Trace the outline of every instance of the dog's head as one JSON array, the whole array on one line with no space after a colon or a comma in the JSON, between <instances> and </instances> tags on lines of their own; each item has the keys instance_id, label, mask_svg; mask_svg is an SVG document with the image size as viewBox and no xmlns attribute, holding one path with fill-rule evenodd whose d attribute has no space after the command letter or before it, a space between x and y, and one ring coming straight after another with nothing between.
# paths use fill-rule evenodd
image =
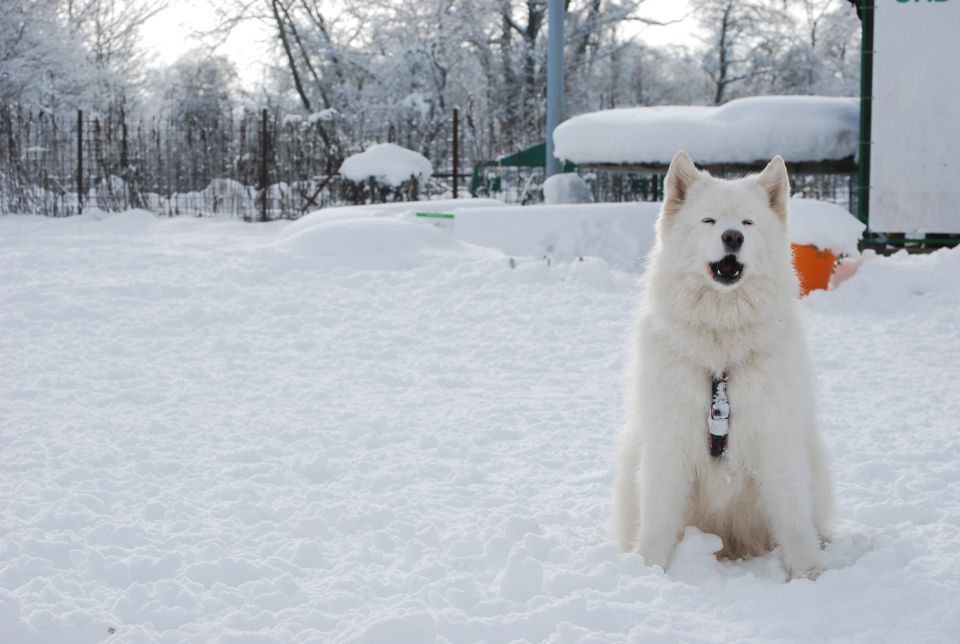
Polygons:
<instances>
[{"instance_id":1,"label":"dog's head","mask_svg":"<svg viewBox=\"0 0 960 644\"><path fill-rule=\"evenodd\" d=\"M671 268L688 274L699 273L705 283L720 291L736 289L758 272L780 267L782 256L790 256L786 240L787 205L790 188L785 164L780 156L773 157L762 173L735 180L719 180L697 169L690 157L681 150L674 158L665 179L665 199L658 223L659 245L669 253Z\"/></svg>"}]
</instances>

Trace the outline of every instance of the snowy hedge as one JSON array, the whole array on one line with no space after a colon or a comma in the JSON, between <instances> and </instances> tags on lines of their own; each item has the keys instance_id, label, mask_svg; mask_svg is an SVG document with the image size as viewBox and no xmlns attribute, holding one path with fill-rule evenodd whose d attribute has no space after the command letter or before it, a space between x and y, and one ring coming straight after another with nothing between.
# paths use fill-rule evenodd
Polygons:
<instances>
[{"instance_id":1,"label":"snowy hedge","mask_svg":"<svg viewBox=\"0 0 960 644\"><path fill-rule=\"evenodd\" d=\"M415 152L390 143L372 145L365 151L351 156L344 160L339 171L342 176L350 180L360 182L372 177L389 186L395 187L414 176L421 180L429 179L433 172L432 164L423 156Z\"/></svg>"}]
</instances>

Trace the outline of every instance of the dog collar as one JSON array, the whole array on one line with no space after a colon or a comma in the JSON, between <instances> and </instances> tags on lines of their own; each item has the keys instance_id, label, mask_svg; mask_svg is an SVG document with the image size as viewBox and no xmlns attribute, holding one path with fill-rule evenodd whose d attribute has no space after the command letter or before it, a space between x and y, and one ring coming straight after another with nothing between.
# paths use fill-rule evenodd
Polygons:
<instances>
[{"instance_id":1,"label":"dog collar","mask_svg":"<svg viewBox=\"0 0 960 644\"><path fill-rule=\"evenodd\" d=\"M712 457L719 458L725 453L729 424L730 405L727 396L727 374L725 370L719 377L714 376L712 382L712 399L708 421L710 444L710 453Z\"/></svg>"}]
</instances>

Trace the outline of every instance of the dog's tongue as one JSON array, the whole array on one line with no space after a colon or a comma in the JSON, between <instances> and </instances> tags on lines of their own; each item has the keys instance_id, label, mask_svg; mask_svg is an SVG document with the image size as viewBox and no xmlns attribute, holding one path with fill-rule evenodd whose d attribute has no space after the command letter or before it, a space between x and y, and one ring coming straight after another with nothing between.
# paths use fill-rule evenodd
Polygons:
<instances>
[{"instance_id":1,"label":"dog's tongue","mask_svg":"<svg viewBox=\"0 0 960 644\"><path fill-rule=\"evenodd\" d=\"M718 262L717 266L721 275L725 276L732 276L736 274L739 268L739 265L735 256L731 254L726 256Z\"/></svg>"}]
</instances>

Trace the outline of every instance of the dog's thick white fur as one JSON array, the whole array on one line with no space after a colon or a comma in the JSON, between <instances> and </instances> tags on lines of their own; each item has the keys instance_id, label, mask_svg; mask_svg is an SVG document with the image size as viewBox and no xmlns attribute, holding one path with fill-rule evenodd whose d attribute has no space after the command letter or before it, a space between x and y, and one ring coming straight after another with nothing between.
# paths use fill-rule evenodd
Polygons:
<instances>
[{"instance_id":1,"label":"dog's thick white fur","mask_svg":"<svg viewBox=\"0 0 960 644\"><path fill-rule=\"evenodd\" d=\"M825 447L816 429L812 376L798 305L798 286L787 236L789 181L783 159L776 156L761 174L732 181L719 180L697 169L686 152L675 156L665 180L665 200L657 225L657 242L648 264L646 293L635 324L629 385L629 421L618 448L613 519L615 536L621 548L641 554L648 565L666 566L685 526L692 525L723 539L722 557L739 558L760 555L779 545L788 575L815 577L821 569L820 546L828 538L833 505L833 491ZM707 419L711 403L713 376L728 372L729 432L725 454L718 458L710 456ZM743 235L736 252L721 237L730 230ZM714 263L732 254L737 258L720 276Z\"/></svg>"}]
</instances>

